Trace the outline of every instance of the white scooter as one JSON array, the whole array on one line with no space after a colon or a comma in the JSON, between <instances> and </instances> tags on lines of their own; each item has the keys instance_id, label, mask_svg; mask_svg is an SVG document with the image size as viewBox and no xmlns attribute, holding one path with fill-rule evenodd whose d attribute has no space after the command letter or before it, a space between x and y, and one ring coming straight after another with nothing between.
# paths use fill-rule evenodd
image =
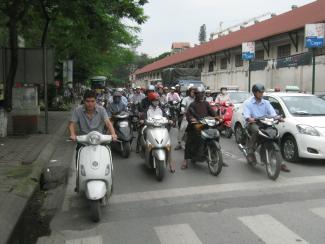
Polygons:
<instances>
[{"instance_id":1,"label":"white scooter","mask_svg":"<svg viewBox=\"0 0 325 244\"><path fill-rule=\"evenodd\" d=\"M113 166L111 152L108 146L106 146L113 138L109 135L104 135L98 132L94 131L87 134L88 135L77 136L77 142L84 145L78 152L77 163L77 187L76 189L79 194L85 194L86 198L90 200L91 213L91 217L94 222L98 222L101 217L101 206L106 206L113 189Z\"/></svg>"},{"instance_id":2,"label":"white scooter","mask_svg":"<svg viewBox=\"0 0 325 244\"><path fill-rule=\"evenodd\" d=\"M169 156L171 151L171 145L169 133L167 128L166 128L169 123L168 119L164 117L159 116L155 117L149 118L145 121L145 125L141 132L141 137L140 141L141 149L141 155L145 160L147 166L155 171L155 174L158 181L162 181L164 177L166 169L166 166L169 160Z\"/></svg>"}]
</instances>

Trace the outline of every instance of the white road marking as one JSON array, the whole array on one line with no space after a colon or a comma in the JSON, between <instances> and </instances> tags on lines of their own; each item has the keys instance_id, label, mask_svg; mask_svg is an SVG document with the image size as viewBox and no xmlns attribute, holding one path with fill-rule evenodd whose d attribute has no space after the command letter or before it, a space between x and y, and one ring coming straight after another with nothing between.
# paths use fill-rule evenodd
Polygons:
<instances>
[{"instance_id":1,"label":"white road marking","mask_svg":"<svg viewBox=\"0 0 325 244\"><path fill-rule=\"evenodd\" d=\"M81 238L79 239L69 240L65 241L65 244L103 244L103 241L102 236L94 236L92 237Z\"/></svg>"},{"instance_id":2,"label":"white road marking","mask_svg":"<svg viewBox=\"0 0 325 244\"><path fill-rule=\"evenodd\" d=\"M239 220L245 225L263 241L267 244L307 244L307 242L295 233L289 229L284 225L271 216L269 215L255 215L257 216L252 216L240 217Z\"/></svg>"},{"instance_id":3,"label":"white road marking","mask_svg":"<svg viewBox=\"0 0 325 244\"><path fill-rule=\"evenodd\" d=\"M161 243L162 244L202 244L202 243L197 236L190 226L187 224L181 224L177 225L173 225L161 226L154 227L155 230Z\"/></svg>"},{"instance_id":4,"label":"white road marking","mask_svg":"<svg viewBox=\"0 0 325 244\"><path fill-rule=\"evenodd\" d=\"M323 208L314 208L309 210L314 213L314 214L319 216L320 217L325 218L325 207L321 207Z\"/></svg>"},{"instance_id":5,"label":"white road marking","mask_svg":"<svg viewBox=\"0 0 325 244\"><path fill-rule=\"evenodd\" d=\"M153 200L163 199L170 198L191 196L198 195L212 194L226 192L238 191L261 190L276 188L291 187L304 185L321 183L325 183L325 175L315 176L302 177L288 178L282 177L278 178L276 182L269 180L246 182L232 183L211 185L180 188L153 191L141 192L136 192L132 193L122 194L113 195L109 202L113 203L124 203L140 201Z\"/></svg>"},{"instance_id":6,"label":"white road marking","mask_svg":"<svg viewBox=\"0 0 325 244\"><path fill-rule=\"evenodd\" d=\"M63 202L61 210L64 212L69 210L70 208L70 201L71 197L75 195L74 189L76 185L76 177L75 160L75 153L74 151L72 158L71 168L72 170L72 175L69 177L67 186Z\"/></svg>"}]
</instances>

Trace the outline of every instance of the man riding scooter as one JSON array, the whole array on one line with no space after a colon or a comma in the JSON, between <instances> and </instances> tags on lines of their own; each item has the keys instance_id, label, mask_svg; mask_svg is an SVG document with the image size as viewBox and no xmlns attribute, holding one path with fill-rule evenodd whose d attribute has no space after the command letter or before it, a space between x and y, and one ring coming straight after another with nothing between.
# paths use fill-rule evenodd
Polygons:
<instances>
[{"instance_id":1,"label":"man riding scooter","mask_svg":"<svg viewBox=\"0 0 325 244\"><path fill-rule=\"evenodd\" d=\"M205 92L204 88L200 87L195 89L195 101L191 103L188 109L186 114L188 122L187 135L185 149L184 160L180 169L184 169L188 168L188 164L193 158L197 153L197 151L201 148L200 141L198 138L198 134L194 127L194 123L200 120L200 119L208 116L215 117L215 113L210 106L208 102L204 101Z\"/></svg>"},{"instance_id":2,"label":"man riding scooter","mask_svg":"<svg viewBox=\"0 0 325 244\"><path fill-rule=\"evenodd\" d=\"M263 117L276 117L277 115L274 109L269 101L263 99L263 95L265 91L264 85L260 84L256 84L252 86L252 91L254 95L251 99L246 102L244 106L244 110L243 114L246 122L247 122L247 128L250 135L250 139L247 146L248 150L248 154L247 158L250 163L256 162L255 151L258 137L259 129L258 125L256 123L256 119ZM282 162L281 170L285 172L290 172L289 168Z\"/></svg>"},{"instance_id":3,"label":"man riding scooter","mask_svg":"<svg viewBox=\"0 0 325 244\"><path fill-rule=\"evenodd\" d=\"M75 142L77 138L76 128L78 125L79 129L80 135L85 135L93 131L97 131L103 134L105 125L108 129L107 134L112 134L112 139L114 142L117 138L115 131L106 111L104 107L96 105L96 96L97 96L95 91L87 90L84 95L84 104L76 107L72 114L68 127L70 135L70 139ZM82 145L77 143L76 152L76 163L77 159L78 152Z\"/></svg>"},{"instance_id":4,"label":"man riding scooter","mask_svg":"<svg viewBox=\"0 0 325 244\"><path fill-rule=\"evenodd\" d=\"M117 114L124 111L125 112L127 112L127 107L123 101L122 100L122 95L119 91L115 91L113 94L113 102L109 104L108 103L107 109L107 113L110 118L113 116L111 115Z\"/></svg>"}]
</instances>

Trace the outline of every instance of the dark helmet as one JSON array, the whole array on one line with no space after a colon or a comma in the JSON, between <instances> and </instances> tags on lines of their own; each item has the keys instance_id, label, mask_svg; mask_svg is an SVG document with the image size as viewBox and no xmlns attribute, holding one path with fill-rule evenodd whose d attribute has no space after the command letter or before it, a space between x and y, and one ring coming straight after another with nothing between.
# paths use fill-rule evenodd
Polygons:
<instances>
[{"instance_id":1,"label":"dark helmet","mask_svg":"<svg viewBox=\"0 0 325 244\"><path fill-rule=\"evenodd\" d=\"M265 89L264 85L260 84L254 84L252 88L252 92L254 93L259 92L264 92L265 90Z\"/></svg>"},{"instance_id":2,"label":"dark helmet","mask_svg":"<svg viewBox=\"0 0 325 244\"><path fill-rule=\"evenodd\" d=\"M222 87L221 86L220 91L225 90L227 91L229 89L226 87Z\"/></svg>"}]
</instances>

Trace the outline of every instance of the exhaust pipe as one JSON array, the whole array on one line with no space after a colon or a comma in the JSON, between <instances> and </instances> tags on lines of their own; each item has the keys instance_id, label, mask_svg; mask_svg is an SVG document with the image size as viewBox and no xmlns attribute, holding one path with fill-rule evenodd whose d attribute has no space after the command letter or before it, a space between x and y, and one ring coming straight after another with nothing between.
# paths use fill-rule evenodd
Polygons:
<instances>
[{"instance_id":1,"label":"exhaust pipe","mask_svg":"<svg viewBox=\"0 0 325 244\"><path fill-rule=\"evenodd\" d=\"M239 149L243 152L246 157L248 154L246 149L242 144L238 144Z\"/></svg>"}]
</instances>

